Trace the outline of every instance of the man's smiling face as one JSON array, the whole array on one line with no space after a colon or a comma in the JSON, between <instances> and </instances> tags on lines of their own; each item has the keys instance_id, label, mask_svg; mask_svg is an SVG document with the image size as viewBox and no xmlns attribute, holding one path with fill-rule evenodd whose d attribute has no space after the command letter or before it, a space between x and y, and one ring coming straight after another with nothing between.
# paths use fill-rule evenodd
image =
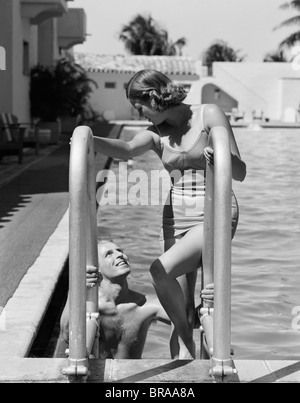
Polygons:
<instances>
[{"instance_id":1,"label":"man's smiling face","mask_svg":"<svg viewBox=\"0 0 300 403\"><path fill-rule=\"evenodd\" d=\"M115 244L111 242L105 242L100 244L98 248L100 268L100 270L104 277L111 279L123 276L128 276L131 271L130 266L129 259L122 249Z\"/></svg>"}]
</instances>

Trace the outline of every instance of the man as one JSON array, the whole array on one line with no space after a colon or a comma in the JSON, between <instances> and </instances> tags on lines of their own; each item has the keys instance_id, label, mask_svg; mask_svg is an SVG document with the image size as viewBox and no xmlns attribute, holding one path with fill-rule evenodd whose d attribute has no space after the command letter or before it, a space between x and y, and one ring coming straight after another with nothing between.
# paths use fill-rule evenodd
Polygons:
<instances>
[{"instance_id":1,"label":"man","mask_svg":"<svg viewBox=\"0 0 300 403\"><path fill-rule=\"evenodd\" d=\"M110 241L101 241L98 245L99 268L101 272L100 276L96 268L87 268L87 287L94 287L100 281L100 277L103 277L99 287L99 309L101 321L100 324L100 359L141 359L150 325L156 321L160 321L171 326L171 322L158 300L148 301L146 296L130 289L128 285L127 278L131 272L129 260L127 256L120 247ZM61 318L61 331L54 356L57 358L65 357L65 352L68 347L69 333L69 304L68 300ZM205 301L213 299L213 287L208 286L207 289L202 291L202 297Z\"/></svg>"},{"instance_id":2,"label":"man","mask_svg":"<svg viewBox=\"0 0 300 403\"><path fill-rule=\"evenodd\" d=\"M149 327L154 321L161 321L167 324L172 324L158 301L153 302L149 302L145 296L130 289L128 285L127 278L131 272L129 260L127 256L122 249L112 242L108 241L103 241L98 244L99 265L103 279L100 284L99 289L99 310L101 319L100 326L100 359L110 358L119 359L140 359L142 355ZM61 318L61 331L55 353L55 357L65 357L65 351L68 347L69 332L68 301ZM94 287L99 280L98 272L92 268L88 268L87 273L87 287Z\"/></svg>"}]
</instances>

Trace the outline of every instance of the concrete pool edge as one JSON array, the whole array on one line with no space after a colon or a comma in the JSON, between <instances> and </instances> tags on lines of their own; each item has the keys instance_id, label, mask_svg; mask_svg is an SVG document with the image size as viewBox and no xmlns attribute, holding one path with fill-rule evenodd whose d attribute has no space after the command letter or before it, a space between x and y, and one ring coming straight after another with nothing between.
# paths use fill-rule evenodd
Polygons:
<instances>
[{"instance_id":1,"label":"concrete pool edge","mask_svg":"<svg viewBox=\"0 0 300 403\"><path fill-rule=\"evenodd\" d=\"M1 318L2 328L0 334L0 355L1 359L7 359L17 357L26 357L28 354L37 334L67 260L69 253L69 230L68 209L62 219L44 247L35 262L26 273L12 297L6 305L2 313Z\"/></svg>"},{"instance_id":2,"label":"concrete pool edge","mask_svg":"<svg viewBox=\"0 0 300 403\"><path fill-rule=\"evenodd\" d=\"M197 360L193 361L156 360L90 360L90 376L87 383L109 384L120 383L142 383L193 384L212 383L217 383L209 376L210 362ZM63 369L68 366L68 359L61 359L8 358L10 359L0 359L0 383L69 383L68 379L63 375ZM235 360L235 366L238 372L228 383L300 383L300 362L294 361L283 361Z\"/></svg>"}]
</instances>

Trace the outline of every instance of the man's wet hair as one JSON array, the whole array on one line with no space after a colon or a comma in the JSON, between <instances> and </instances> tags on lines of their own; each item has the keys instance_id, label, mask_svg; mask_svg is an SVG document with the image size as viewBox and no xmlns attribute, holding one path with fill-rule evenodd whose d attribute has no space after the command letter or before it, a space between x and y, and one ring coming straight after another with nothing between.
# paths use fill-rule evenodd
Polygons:
<instances>
[{"instance_id":1,"label":"man's wet hair","mask_svg":"<svg viewBox=\"0 0 300 403\"><path fill-rule=\"evenodd\" d=\"M112 243L114 244L115 242L113 240L105 239L98 242L98 248L108 243Z\"/></svg>"}]
</instances>

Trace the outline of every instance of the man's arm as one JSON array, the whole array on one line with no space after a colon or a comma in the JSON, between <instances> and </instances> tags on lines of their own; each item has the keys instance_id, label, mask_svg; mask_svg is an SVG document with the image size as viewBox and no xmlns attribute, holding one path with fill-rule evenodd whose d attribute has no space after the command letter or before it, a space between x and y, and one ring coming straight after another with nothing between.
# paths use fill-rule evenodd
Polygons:
<instances>
[{"instance_id":1,"label":"man's arm","mask_svg":"<svg viewBox=\"0 0 300 403\"><path fill-rule=\"evenodd\" d=\"M205 289L201 292L200 296L205 303L214 302L214 284L208 284Z\"/></svg>"}]
</instances>

